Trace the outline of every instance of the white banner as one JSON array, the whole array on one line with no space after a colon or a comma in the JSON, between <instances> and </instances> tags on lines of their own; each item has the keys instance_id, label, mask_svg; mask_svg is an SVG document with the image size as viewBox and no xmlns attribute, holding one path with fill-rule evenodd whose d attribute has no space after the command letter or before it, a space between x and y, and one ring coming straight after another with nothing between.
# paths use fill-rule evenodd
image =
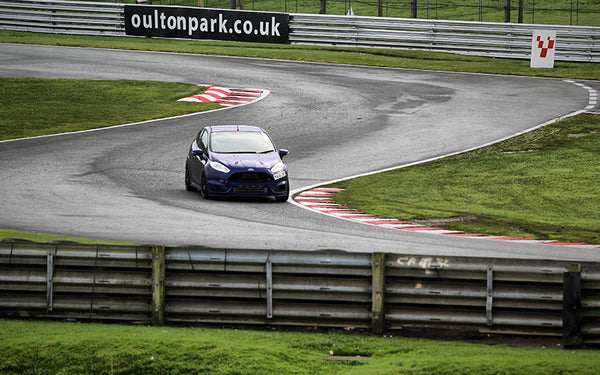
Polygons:
<instances>
[{"instance_id":1,"label":"white banner","mask_svg":"<svg viewBox=\"0 0 600 375\"><path fill-rule=\"evenodd\" d=\"M530 68L553 68L554 62L556 43L556 31L534 31L532 41L531 55Z\"/></svg>"}]
</instances>

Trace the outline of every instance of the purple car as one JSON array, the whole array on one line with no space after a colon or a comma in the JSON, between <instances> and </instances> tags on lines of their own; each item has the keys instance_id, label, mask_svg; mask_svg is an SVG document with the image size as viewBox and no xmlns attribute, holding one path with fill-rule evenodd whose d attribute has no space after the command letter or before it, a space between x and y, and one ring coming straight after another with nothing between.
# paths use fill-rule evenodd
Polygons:
<instances>
[{"instance_id":1,"label":"purple car","mask_svg":"<svg viewBox=\"0 0 600 375\"><path fill-rule=\"evenodd\" d=\"M282 160L283 156L287 155L288 151L283 149L277 150L268 134L259 127L243 125L221 125L204 127L191 144L186 162L185 173L185 186L188 191L199 191L203 198L222 196L273 196L277 201L284 202L288 200L290 190L287 169Z\"/></svg>"}]
</instances>

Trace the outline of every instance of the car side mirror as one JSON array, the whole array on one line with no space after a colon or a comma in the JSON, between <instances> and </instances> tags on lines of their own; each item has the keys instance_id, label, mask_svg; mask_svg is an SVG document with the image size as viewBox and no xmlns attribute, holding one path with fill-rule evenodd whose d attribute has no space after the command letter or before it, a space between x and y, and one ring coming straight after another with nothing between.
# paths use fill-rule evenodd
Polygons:
<instances>
[{"instance_id":1,"label":"car side mirror","mask_svg":"<svg viewBox=\"0 0 600 375\"><path fill-rule=\"evenodd\" d=\"M204 153L202 149L193 149L192 151L193 155L201 157L205 154Z\"/></svg>"},{"instance_id":2,"label":"car side mirror","mask_svg":"<svg viewBox=\"0 0 600 375\"><path fill-rule=\"evenodd\" d=\"M289 151L285 149L280 149L279 152L280 157L282 158L290 153L289 152Z\"/></svg>"}]
</instances>

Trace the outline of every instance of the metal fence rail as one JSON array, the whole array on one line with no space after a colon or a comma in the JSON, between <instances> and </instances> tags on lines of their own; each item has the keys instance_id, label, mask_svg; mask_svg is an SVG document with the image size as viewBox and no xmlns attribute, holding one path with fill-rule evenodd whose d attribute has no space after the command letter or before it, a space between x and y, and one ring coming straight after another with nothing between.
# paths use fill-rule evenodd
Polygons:
<instances>
[{"instance_id":1,"label":"metal fence rail","mask_svg":"<svg viewBox=\"0 0 600 375\"><path fill-rule=\"evenodd\" d=\"M150 280L152 258L148 247L139 247L85 246L77 244L38 244L18 243L0 244L0 310L4 316L120 320L132 321L139 320L147 321L151 318L150 304L152 288Z\"/></svg>"},{"instance_id":2,"label":"metal fence rail","mask_svg":"<svg viewBox=\"0 0 600 375\"><path fill-rule=\"evenodd\" d=\"M435 322L461 323L492 327L496 329L530 331L551 333L561 332L562 326L564 264L557 262L529 261L524 262L495 259L453 259L447 258L432 260L426 258L398 256L390 255L388 260L387 285L389 310L388 319L391 328L410 322L430 323ZM423 258L428 266L424 267Z\"/></svg>"},{"instance_id":3,"label":"metal fence rail","mask_svg":"<svg viewBox=\"0 0 600 375\"><path fill-rule=\"evenodd\" d=\"M269 324L349 326L368 328L371 320L371 277L370 254L285 252L229 250L205 250L189 248L185 249L171 249L167 254L166 292L167 296L166 321L183 321Z\"/></svg>"},{"instance_id":4,"label":"metal fence rail","mask_svg":"<svg viewBox=\"0 0 600 375\"><path fill-rule=\"evenodd\" d=\"M494 23L393 18L300 14L290 14L290 44L331 46L415 49L493 57L530 59L532 34L534 30L554 30L558 34L555 61L600 62L600 27L537 25L506 23ZM0 29L51 33L125 36L124 3L114 3L41 0L0 1Z\"/></svg>"},{"instance_id":5,"label":"metal fence rail","mask_svg":"<svg viewBox=\"0 0 600 375\"><path fill-rule=\"evenodd\" d=\"M530 58L533 30L555 30L557 35L556 61L600 62L600 27L555 26L549 25L531 25L508 23L495 23L372 17L358 17L298 14L293 14L290 21L291 26L290 42L296 44L329 45L351 47L367 47L412 49L495 57L526 59Z\"/></svg>"},{"instance_id":6,"label":"metal fence rail","mask_svg":"<svg viewBox=\"0 0 600 375\"><path fill-rule=\"evenodd\" d=\"M465 326L491 332L562 335L565 345L600 344L600 262L572 264L559 261L424 256L375 253L239 250L145 246L112 246L57 243L1 242L0 247L0 316L153 322L157 325L175 323L212 323L341 327L360 327L378 332L410 326Z\"/></svg>"},{"instance_id":7,"label":"metal fence rail","mask_svg":"<svg viewBox=\"0 0 600 375\"><path fill-rule=\"evenodd\" d=\"M16 0L12 1L0 1L0 28L8 30L66 34L124 36L124 5L120 3L90 2L43 0Z\"/></svg>"}]
</instances>

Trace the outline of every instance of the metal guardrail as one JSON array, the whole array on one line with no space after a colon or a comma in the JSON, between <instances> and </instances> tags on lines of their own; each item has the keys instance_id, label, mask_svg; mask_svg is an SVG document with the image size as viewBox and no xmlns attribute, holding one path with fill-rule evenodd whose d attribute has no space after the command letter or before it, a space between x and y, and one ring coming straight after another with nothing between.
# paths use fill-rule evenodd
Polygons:
<instances>
[{"instance_id":1,"label":"metal guardrail","mask_svg":"<svg viewBox=\"0 0 600 375\"><path fill-rule=\"evenodd\" d=\"M414 49L492 57L530 59L533 30L554 30L557 34L555 61L600 62L600 27L540 25L474 22L372 17L301 14L290 14L290 43L308 45ZM124 4L116 3L41 0L0 1L0 29L51 33L125 36Z\"/></svg>"},{"instance_id":2,"label":"metal guardrail","mask_svg":"<svg viewBox=\"0 0 600 375\"><path fill-rule=\"evenodd\" d=\"M0 29L20 31L67 34L121 36L125 36L124 15L124 5L120 3L49 0L14 0L12 1L0 1Z\"/></svg>"},{"instance_id":3,"label":"metal guardrail","mask_svg":"<svg viewBox=\"0 0 600 375\"><path fill-rule=\"evenodd\" d=\"M152 287L150 282L152 258L148 247L127 247L93 246L69 244L2 243L0 247L0 310L4 316L117 320L135 321L140 320L147 321L151 316L150 307Z\"/></svg>"},{"instance_id":4,"label":"metal guardrail","mask_svg":"<svg viewBox=\"0 0 600 375\"><path fill-rule=\"evenodd\" d=\"M351 327L370 329L375 332L399 329L408 326L463 326L488 332L535 334L562 336L564 345L600 344L600 262L588 262L576 264L560 261L425 256L375 253L350 253L339 251L283 251L210 249L191 247L85 245L72 243L38 243L18 242L0 242L0 317L12 317L134 321L151 322L156 325L182 323L209 323Z\"/></svg>"},{"instance_id":5,"label":"metal guardrail","mask_svg":"<svg viewBox=\"0 0 600 375\"><path fill-rule=\"evenodd\" d=\"M600 27L588 27L475 22L371 17L359 17L299 14L293 14L290 20L291 26L290 40L292 44L334 45L333 46L395 48L425 50L491 57L530 59L532 36L535 30L554 30L557 36L555 61L600 62Z\"/></svg>"}]
</instances>

